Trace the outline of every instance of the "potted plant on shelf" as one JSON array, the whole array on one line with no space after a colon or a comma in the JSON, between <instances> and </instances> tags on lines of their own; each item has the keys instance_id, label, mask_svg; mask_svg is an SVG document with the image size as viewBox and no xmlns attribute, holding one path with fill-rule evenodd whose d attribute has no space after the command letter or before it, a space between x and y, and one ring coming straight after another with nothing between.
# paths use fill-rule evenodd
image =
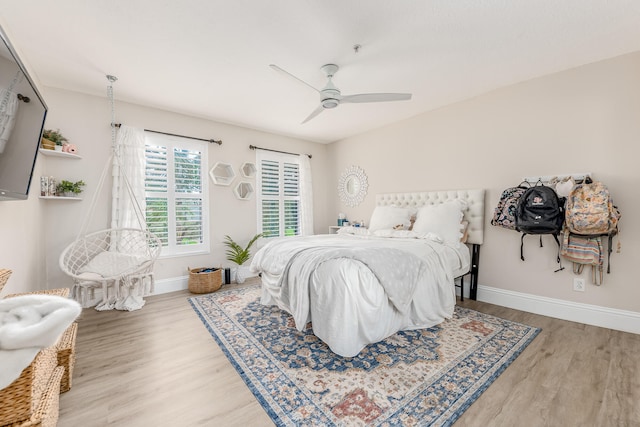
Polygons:
<instances>
[{"instance_id":1,"label":"potted plant on shelf","mask_svg":"<svg viewBox=\"0 0 640 427\"><path fill-rule=\"evenodd\" d=\"M262 232L254 236L248 243L245 248L244 248L237 243L228 235L225 236L224 244L229 248L226 251L227 260L231 261L238 265L236 272L236 283L244 283L249 274L248 267L242 265L251 257L250 249L255 242L262 236Z\"/></svg>"},{"instance_id":2,"label":"potted plant on shelf","mask_svg":"<svg viewBox=\"0 0 640 427\"><path fill-rule=\"evenodd\" d=\"M68 181L63 179L56 187L57 194L60 196L69 197L76 197L82 192L83 188L86 184L82 180L75 182Z\"/></svg>"},{"instance_id":3,"label":"potted plant on shelf","mask_svg":"<svg viewBox=\"0 0 640 427\"><path fill-rule=\"evenodd\" d=\"M50 149L55 149L55 151L62 151L62 147L64 143L69 141L61 134L59 129L55 130L45 129L42 136L42 144L43 148Z\"/></svg>"}]
</instances>

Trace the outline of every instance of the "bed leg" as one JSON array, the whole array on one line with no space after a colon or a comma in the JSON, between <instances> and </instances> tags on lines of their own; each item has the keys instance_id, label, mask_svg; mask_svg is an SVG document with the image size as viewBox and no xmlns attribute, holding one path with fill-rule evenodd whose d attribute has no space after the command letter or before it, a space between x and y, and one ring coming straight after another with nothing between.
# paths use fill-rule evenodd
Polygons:
<instances>
[{"instance_id":1,"label":"bed leg","mask_svg":"<svg viewBox=\"0 0 640 427\"><path fill-rule=\"evenodd\" d=\"M477 298L478 274L479 270L479 261L480 245L474 243L472 246L471 271L471 275L470 298L475 301Z\"/></svg>"}]
</instances>

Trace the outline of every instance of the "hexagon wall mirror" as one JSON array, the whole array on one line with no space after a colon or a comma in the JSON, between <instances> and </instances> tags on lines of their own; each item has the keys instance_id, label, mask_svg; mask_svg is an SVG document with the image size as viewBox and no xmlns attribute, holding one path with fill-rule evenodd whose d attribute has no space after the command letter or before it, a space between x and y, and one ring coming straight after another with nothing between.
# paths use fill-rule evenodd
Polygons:
<instances>
[{"instance_id":1,"label":"hexagon wall mirror","mask_svg":"<svg viewBox=\"0 0 640 427\"><path fill-rule=\"evenodd\" d=\"M248 178L254 178L257 172L257 169L254 163L250 162L244 162L240 169L243 176L243 177Z\"/></svg>"},{"instance_id":2,"label":"hexagon wall mirror","mask_svg":"<svg viewBox=\"0 0 640 427\"><path fill-rule=\"evenodd\" d=\"M250 200L254 194L254 190L253 186L250 182L242 181L235 186L234 191L237 198L241 200Z\"/></svg>"},{"instance_id":3,"label":"hexagon wall mirror","mask_svg":"<svg viewBox=\"0 0 640 427\"><path fill-rule=\"evenodd\" d=\"M227 163L221 162L217 162L211 169L209 172L210 177L214 183L214 184L218 185L229 186L234 180L236 175L231 165Z\"/></svg>"}]
</instances>

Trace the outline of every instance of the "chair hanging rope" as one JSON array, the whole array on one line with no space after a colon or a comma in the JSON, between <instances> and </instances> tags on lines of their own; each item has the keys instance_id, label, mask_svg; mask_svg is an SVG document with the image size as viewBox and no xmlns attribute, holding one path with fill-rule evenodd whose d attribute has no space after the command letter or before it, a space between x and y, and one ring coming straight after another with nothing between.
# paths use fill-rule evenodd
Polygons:
<instances>
[{"instance_id":1,"label":"chair hanging rope","mask_svg":"<svg viewBox=\"0 0 640 427\"><path fill-rule=\"evenodd\" d=\"M104 167L89 210L76 239L60 254L59 265L63 272L71 277L74 283L73 290L74 297L86 307L94 304L94 289L102 289L102 300L95 308L99 310L118 309L132 311L140 308L145 304L143 297L153 291L154 284L153 267L162 247L161 241L147 229L144 212L140 205L123 166L123 144L118 143L115 125L115 106L113 92L113 83L118 79L108 74L107 93L111 108L111 154ZM112 164L113 185L111 228L87 234L88 221L92 216L100 193L107 175L109 163ZM120 226L119 200L126 195L130 197L132 204L122 209L132 209L140 225L140 229ZM126 139L136 133L132 132L124 135L121 142L129 144L132 139ZM140 144L142 139L136 140L138 152L143 148ZM127 150L127 156L132 155Z\"/></svg>"}]
</instances>

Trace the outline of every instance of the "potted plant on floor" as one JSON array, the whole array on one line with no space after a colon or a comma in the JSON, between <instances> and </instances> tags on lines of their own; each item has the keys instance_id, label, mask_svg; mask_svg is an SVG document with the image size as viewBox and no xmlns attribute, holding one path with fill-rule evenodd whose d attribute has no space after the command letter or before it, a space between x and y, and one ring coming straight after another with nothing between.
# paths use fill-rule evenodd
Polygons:
<instances>
[{"instance_id":1,"label":"potted plant on floor","mask_svg":"<svg viewBox=\"0 0 640 427\"><path fill-rule=\"evenodd\" d=\"M236 272L236 283L244 283L249 273L248 267L242 265L247 261L248 261L251 255L250 250L252 246L262 235L262 233L258 233L252 238L244 248L237 243L228 235L225 236L224 244L229 248L226 251L227 260L231 261L238 265Z\"/></svg>"}]
</instances>

